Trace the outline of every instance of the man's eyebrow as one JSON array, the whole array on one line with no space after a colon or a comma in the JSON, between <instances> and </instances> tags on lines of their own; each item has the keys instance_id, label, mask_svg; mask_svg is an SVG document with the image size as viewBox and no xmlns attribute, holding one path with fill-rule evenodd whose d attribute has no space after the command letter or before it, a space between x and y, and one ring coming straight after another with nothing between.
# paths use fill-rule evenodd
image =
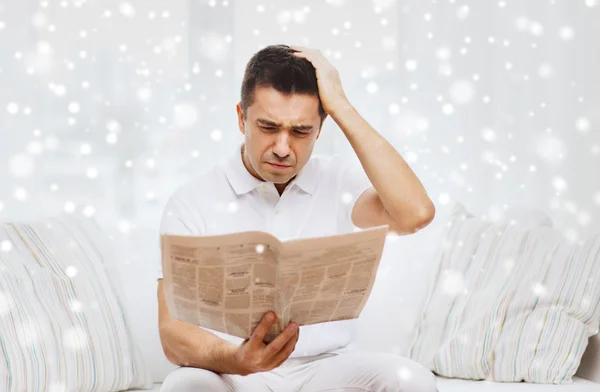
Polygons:
<instances>
[{"instance_id":1,"label":"man's eyebrow","mask_svg":"<svg viewBox=\"0 0 600 392\"><path fill-rule=\"evenodd\" d=\"M260 118L256 120L259 123L261 123L268 126L275 127L279 127L282 125L277 123L276 123L272 121L265 119Z\"/></svg>"},{"instance_id":2,"label":"man's eyebrow","mask_svg":"<svg viewBox=\"0 0 600 392\"><path fill-rule=\"evenodd\" d=\"M258 123L260 123L266 126L277 128L281 127L281 124L265 119L260 118L255 121ZM294 130L298 130L302 131L306 130L310 130L314 127L311 125L304 125L300 124L302 125L293 125L292 128Z\"/></svg>"}]
</instances>

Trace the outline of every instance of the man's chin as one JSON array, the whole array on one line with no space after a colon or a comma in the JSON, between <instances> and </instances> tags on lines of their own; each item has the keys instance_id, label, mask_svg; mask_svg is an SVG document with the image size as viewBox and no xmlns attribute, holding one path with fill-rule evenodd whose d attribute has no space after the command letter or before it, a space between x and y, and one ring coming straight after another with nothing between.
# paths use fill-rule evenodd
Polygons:
<instances>
[{"instance_id":1,"label":"man's chin","mask_svg":"<svg viewBox=\"0 0 600 392\"><path fill-rule=\"evenodd\" d=\"M274 175L270 173L265 173L262 177L265 181L270 182L274 184L285 184L289 182L293 177L294 176L291 177L288 175L283 176L279 175Z\"/></svg>"}]
</instances>

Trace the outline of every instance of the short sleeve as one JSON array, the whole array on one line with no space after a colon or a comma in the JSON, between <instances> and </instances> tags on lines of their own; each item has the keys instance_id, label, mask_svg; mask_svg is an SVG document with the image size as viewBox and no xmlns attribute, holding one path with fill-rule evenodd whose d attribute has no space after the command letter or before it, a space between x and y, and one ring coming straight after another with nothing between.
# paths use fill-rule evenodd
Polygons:
<instances>
[{"instance_id":1,"label":"short sleeve","mask_svg":"<svg viewBox=\"0 0 600 392\"><path fill-rule=\"evenodd\" d=\"M164 208L159 229L160 234L187 235L201 235L205 234L205 223L200 213L186 205L182 199L175 195L171 195ZM162 259L159 259L159 267L157 279L163 279Z\"/></svg>"},{"instance_id":2,"label":"short sleeve","mask_svg":"<svg viewBox=\"0 0 600 392\"><path fill-rule=\"evenodd\" d=\"M341 206L338 217L340 226L343 232L350 232L354 231L355 227L352 221L352 211L357 200L364 192L373 186L357 158L354 160L344 159L338 164L341 172L339 180L340 182L339 191Z\"/></svg>"}]
</instances>

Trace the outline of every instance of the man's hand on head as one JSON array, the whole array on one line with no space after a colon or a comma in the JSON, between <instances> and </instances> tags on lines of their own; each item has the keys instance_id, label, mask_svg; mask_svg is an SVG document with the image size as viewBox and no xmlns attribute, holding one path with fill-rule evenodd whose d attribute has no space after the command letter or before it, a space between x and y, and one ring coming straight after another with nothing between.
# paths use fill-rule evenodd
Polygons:
<instances>
[{"instance_id":1,"label":"man's hand on head","mask_svg":"<svg viewBox=\"0 0 600 392\"><path fill-rule=\"evenodd\" d=\"M307 60L314 66L316 73L320 100L324 110L327 114L332 115L335 111L349 106L350 104L344 92L338 70L330 63L320 50L308 48L300 46L290 46L291 49L295 50L294 55Z\"/></svg>"}]
</instances>

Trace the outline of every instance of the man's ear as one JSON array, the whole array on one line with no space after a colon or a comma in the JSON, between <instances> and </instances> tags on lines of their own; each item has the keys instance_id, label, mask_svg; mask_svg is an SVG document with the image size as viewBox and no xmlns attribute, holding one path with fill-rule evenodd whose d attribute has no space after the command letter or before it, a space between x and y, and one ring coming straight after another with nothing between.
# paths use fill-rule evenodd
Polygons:
<instances>
[{"instance_id":1,"label":"man's ear","mask_svg":"<svg viewBox=\"0 0 600 392\"><path fill-rule=\"evenodd\" d=\"M245 134L245 119L244 112L241 105L241 102L236 105L236 109L238 117L238 125L239 129L242 134Z\"/></svg>"},{"instance_id":2,"label":"man's ear","mask_svg":"<svg viewBox=\"0 0 600 392\"><path fill-rule=\"evenodd\" d=\"M323 128L323 125L328 116L328 114L325 114L325 115L322 120L320 125L318 133L316 139L318 139Z\"/></svg>"}]
</instances>

